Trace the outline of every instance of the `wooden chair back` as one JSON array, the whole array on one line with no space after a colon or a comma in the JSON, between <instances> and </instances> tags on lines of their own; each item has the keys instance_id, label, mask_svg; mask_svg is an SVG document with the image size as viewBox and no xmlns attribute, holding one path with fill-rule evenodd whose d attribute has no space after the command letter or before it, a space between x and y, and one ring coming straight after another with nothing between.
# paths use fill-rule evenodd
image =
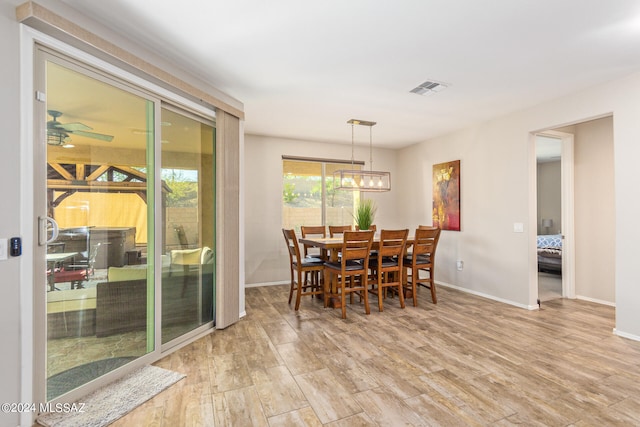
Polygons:
<instances>
[{"instance_id":1,"label":"wooden chair back","mask_svg":"<svg viewBox=\"0 0 640 427\"><path fill-rule=\"evenodd\" d=\"M327 228L329 228L330 237L333 238L333 237L337 237L347 231L352 231L353 229L351 225L335 226L331 226L331 225Z\"/></svg>"},{"instance_id":2,"label":"wooden chair back","mask_svg":"<svg viewBox=\"0 0 640 427\"><path fill-rule=\"evenodd\" d=\"M363 269L367 269L369 256L373 241L374 231L344 231L343 235L342 256L342 264L345 265L348 261L363 260Z\"/></svg>"},{"instance_id":3,"label":"wooden chair back","mask_svg":"<svg viewBox=\"0 0 640 427\"><path fill-rule=\"evenodd\" d=\"M412 246L413 260L414 264L420 260L424 260L424 256L428 256L432 264L435 258L435 254L440 235L441 229L434 227L426 227L424 228L418 227L415 232L414 242ZM419 254L423 257L418 258Z\"/></svg>"},{"instance_id":4,"label":"wooden chair back","mask_svg":"<svg viewBox=\"0 0 640 427\"><path fill-rule=\"evenodd\" d=\"M319 237L326 238L326 226L301 226L301 233L302 237ZM322 252L317 248L312 248L311 246L304 244L303 247L303 252L305 257L310 256L318 257L322 257Z\"/></svg>"},{"instance_id":5,"label":"wooden chair back","mask_svg":"<svg viewBox=\"0 0 640 427\"><path fill-rule=\"evenodd\" d=\"M398 257L401 259L404 254L406 246L406 242L408 237L408 229L400 230L388 230L382 229L380 235L380 239L378 253L379 262L382 262L384 257Z\"/></svg>"},{"instance_id":6,"label":"wooden chair back","mask_svg":"<svg viewBox=\"0 0 640 427\"><path fill-rule=\"evenodd\" d=\"M375 231L373 232L377 231L377 228L375 224L371 224L369 227L370 232L371 231ZM358 225L356 225L355 229L357 230L355 231L360 231L360 229Z\"/></svg>"},{"instance_id":7,"label":"wooden chair back","mask_svg":"<svg viewBox=\"0 0 640 427\"><path fill-rule=\"evenodd\" d=\"M437 229L438 227L433 226L429 225L419 225L418 228L421 229Z\"/></svg>"},{"instance_id":8,"label":"wooden chair back","mask_svg":"<svg viewBox=\"0 0 640 427\"><path fill-rule=\"evenodd\" d=\"M288 250L291 266L293 268L295 263L302 259L301 256L298 241L295 234L295 230L291 229L282 229L284 237Z\"/></svg>"}]
</instances>

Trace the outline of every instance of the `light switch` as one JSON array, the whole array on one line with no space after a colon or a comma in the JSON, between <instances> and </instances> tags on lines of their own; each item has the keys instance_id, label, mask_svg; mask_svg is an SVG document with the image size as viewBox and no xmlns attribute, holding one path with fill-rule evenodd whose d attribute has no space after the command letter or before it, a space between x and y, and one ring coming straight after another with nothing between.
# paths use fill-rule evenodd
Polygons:
<instances>
[{"instance_id":1,"label":"light switch","mask_svg":"<svg viewBox=\"0 0 640 427\"><path fill-rule=\"evenodd\" d=\"M514 223L513 228L514 232L519 233L523 233L524 231L524 227L523 223Z\"/></svg>"}]
</instances>

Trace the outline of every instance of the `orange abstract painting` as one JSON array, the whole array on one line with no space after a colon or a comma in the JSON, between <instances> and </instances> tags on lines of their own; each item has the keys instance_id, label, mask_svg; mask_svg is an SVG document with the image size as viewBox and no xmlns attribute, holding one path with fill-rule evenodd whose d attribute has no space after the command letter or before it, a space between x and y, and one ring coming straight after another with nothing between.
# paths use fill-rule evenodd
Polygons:
<instances>
[{"instance_id":1,"label":"orange abstract painting","mask_svg":"<svg viewBox=\"0 0 640 427\"><path fill-rule=\"evenodd\" d=\"M433 225L445 230L460 231L460 160L448 162L433 165L433 209L432 213L433 221Z\"/></svg>"}]
</instances>

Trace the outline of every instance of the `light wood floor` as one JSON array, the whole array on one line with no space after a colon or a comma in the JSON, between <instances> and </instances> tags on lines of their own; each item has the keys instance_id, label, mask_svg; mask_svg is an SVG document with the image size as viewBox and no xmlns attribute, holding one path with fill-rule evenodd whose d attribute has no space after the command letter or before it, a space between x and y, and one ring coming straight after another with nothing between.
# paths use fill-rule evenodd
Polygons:
<instances>
[{"instance_id":1,"label":"light wood floor","mask_svg":"<svg viewBox=\"0 0 640 427\"><path fill-rule=\"evenodd\" d=\"M640 425L640 343L614 336L614 308L582 301L559 299L542 304L541 311L528 311L449 289L440 287L438 305L430 304L427 289L420 290L419 308L399 309L397 299L387 299L383 314L372 304L371 315L365 316L359 303L349 307L346 321L340 319L340 310L324 309L319 300L304 298L298 314L286 304L288 290L284 285L246 289L247 318L224 330L217 331L158 362L158 366L186 373L188 377L116 422L114 426L400 426L508 426L517 424L531 426L589 426Z\"/></svg>"}]
</instances>

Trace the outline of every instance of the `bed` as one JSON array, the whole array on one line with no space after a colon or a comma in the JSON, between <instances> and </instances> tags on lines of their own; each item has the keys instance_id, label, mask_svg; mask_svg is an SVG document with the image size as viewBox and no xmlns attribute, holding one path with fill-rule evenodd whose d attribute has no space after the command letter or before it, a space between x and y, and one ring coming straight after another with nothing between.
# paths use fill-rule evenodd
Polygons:
<instances>
[{"instance_id":1,"label":"bed","mask_svg":"<svg viewBox=\"0 0 640 427\"><path fill-rule=\"evenodd\" d=\"M537 235L537 248L538 272L562 273L562 237L559 233L554 235Z\"/></svg>"}]
</instances>

